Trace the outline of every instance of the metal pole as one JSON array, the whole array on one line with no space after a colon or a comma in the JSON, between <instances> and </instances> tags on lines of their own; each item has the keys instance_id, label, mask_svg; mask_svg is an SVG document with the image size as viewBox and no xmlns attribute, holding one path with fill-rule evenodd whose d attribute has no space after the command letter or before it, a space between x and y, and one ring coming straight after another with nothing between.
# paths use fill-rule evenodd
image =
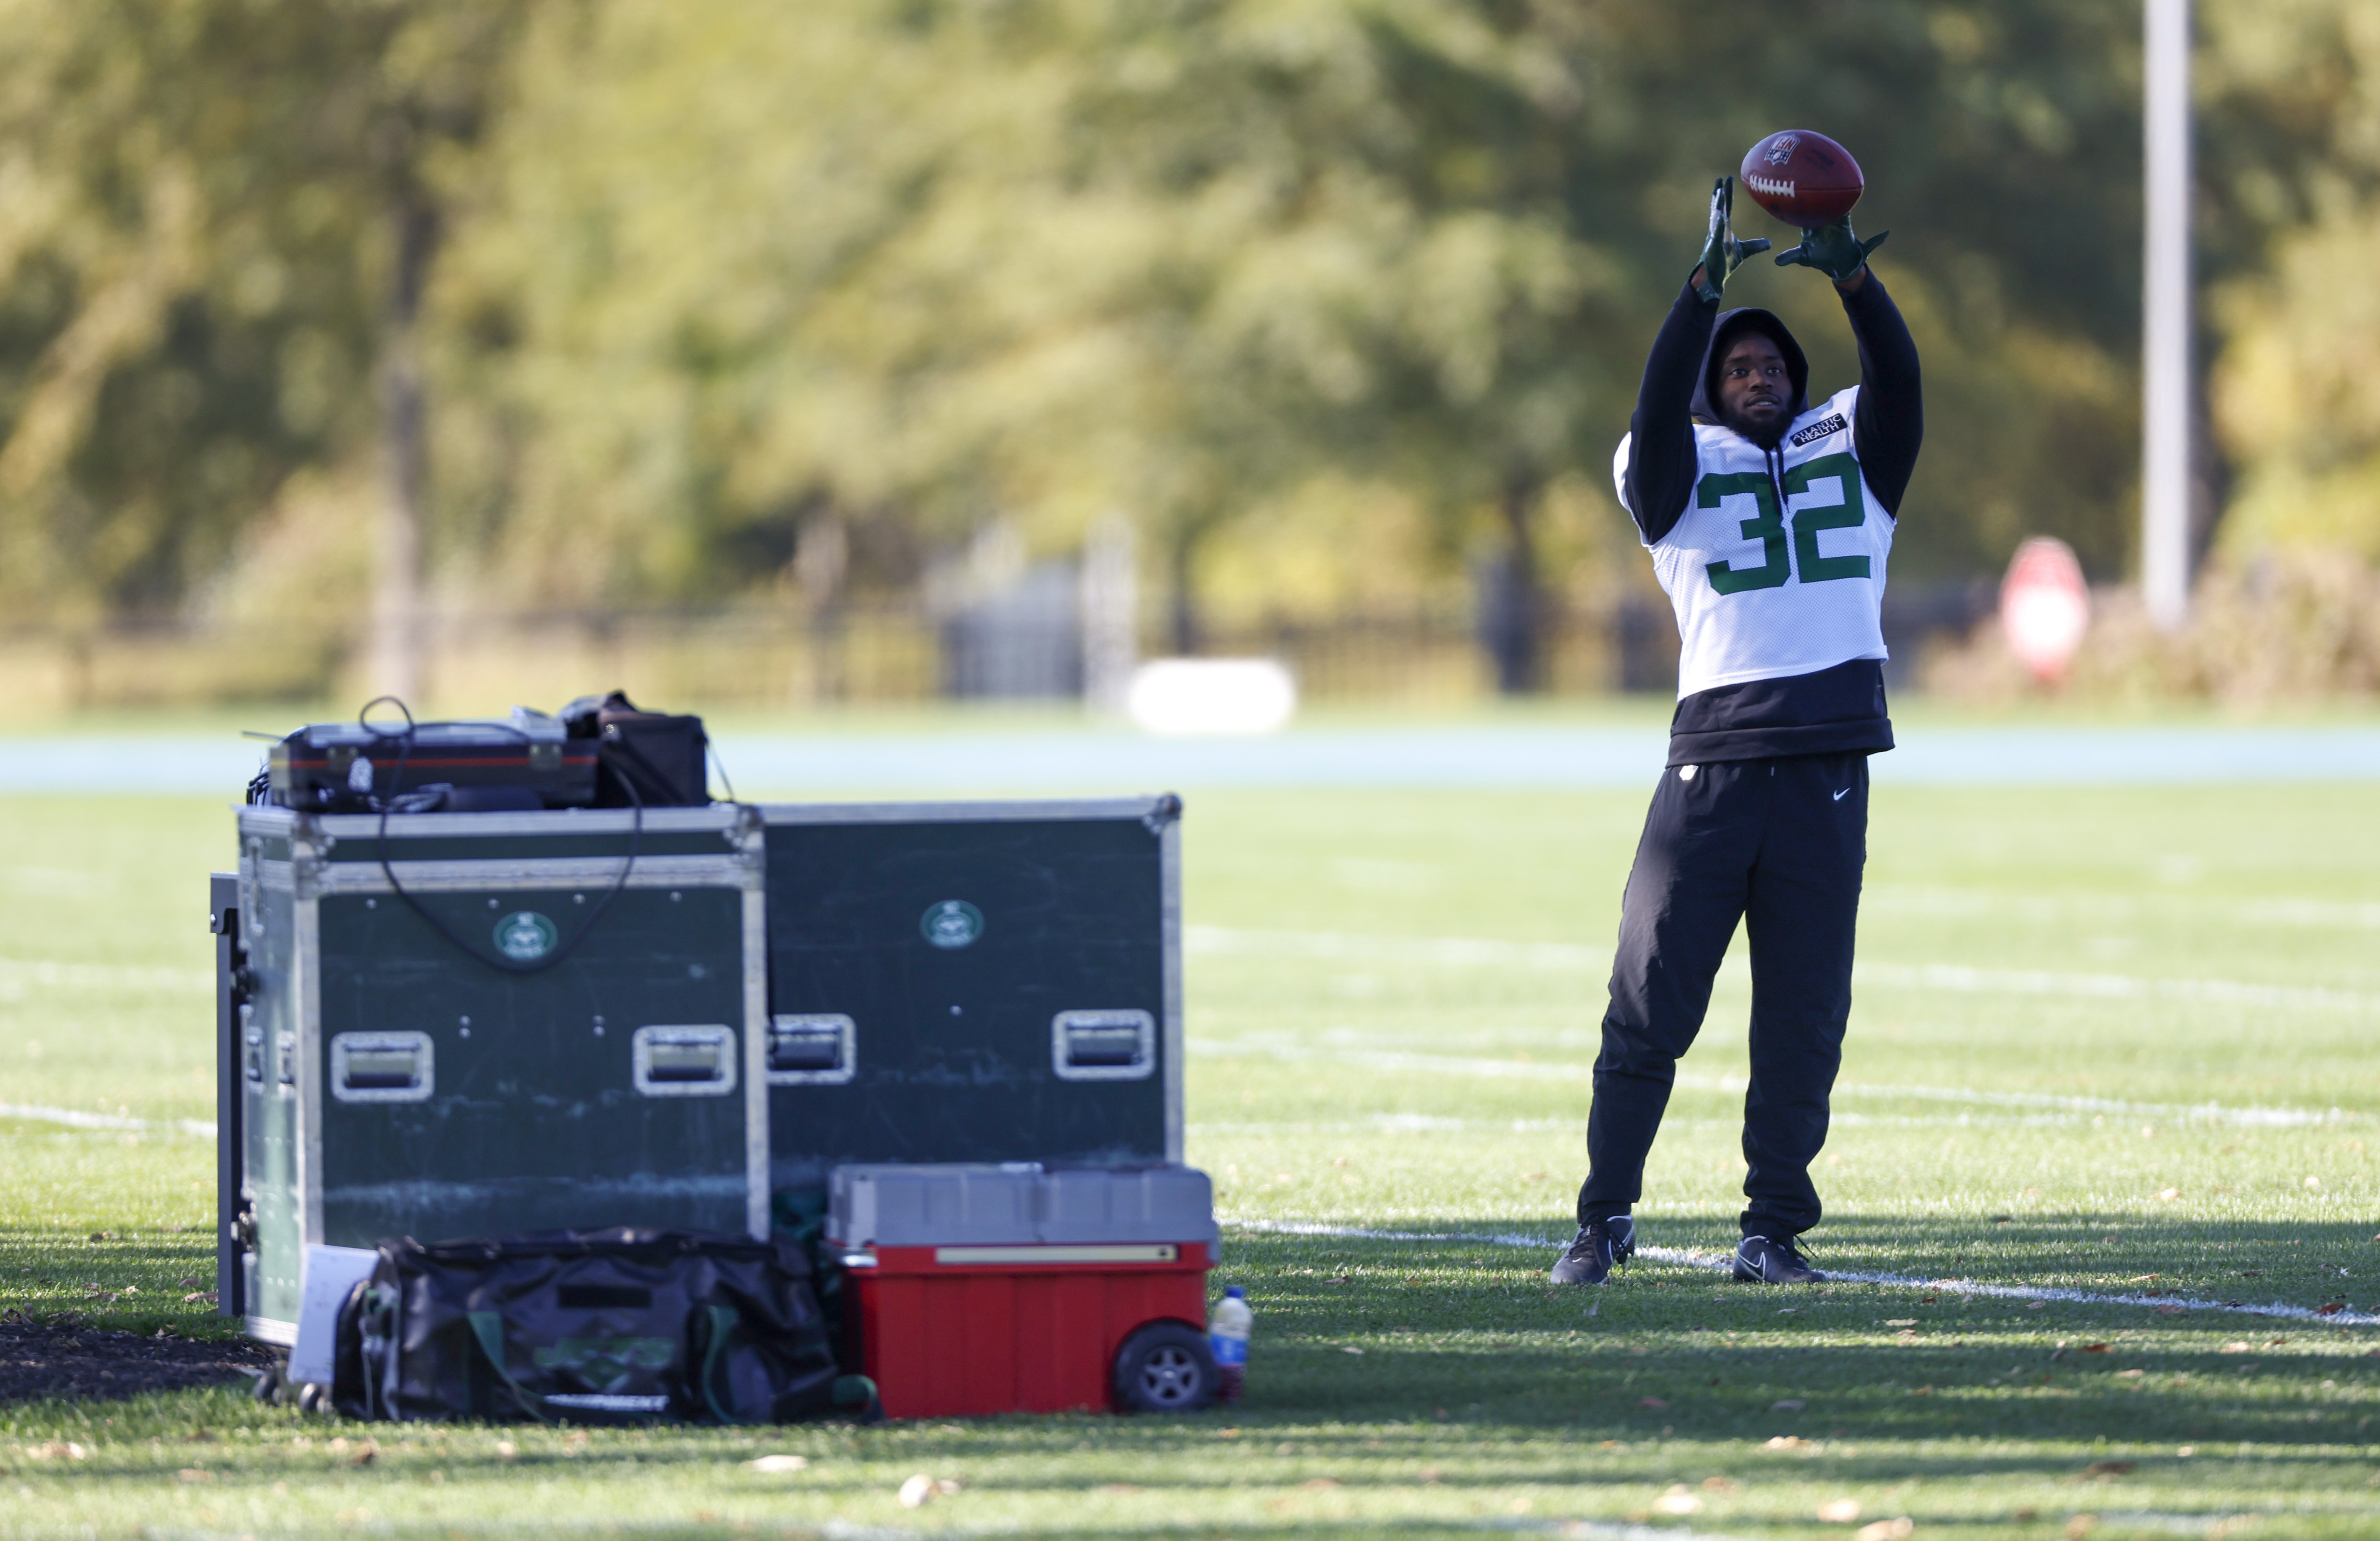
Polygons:
<instances>
[{"instance_id":1,"label":"metal pole","mask_svg":"<svg viewBox=\"0 0 2380 1541\"><path fill-rule=\"evenodd\" d=\"M2184 624L2188 616L2192 437L2192 283L2191 10L2189 0L2143 0L2145 175L2142 521L2143 593L2151 618L2161 629L2173 630Z\"/></svg>"}]
</instances>

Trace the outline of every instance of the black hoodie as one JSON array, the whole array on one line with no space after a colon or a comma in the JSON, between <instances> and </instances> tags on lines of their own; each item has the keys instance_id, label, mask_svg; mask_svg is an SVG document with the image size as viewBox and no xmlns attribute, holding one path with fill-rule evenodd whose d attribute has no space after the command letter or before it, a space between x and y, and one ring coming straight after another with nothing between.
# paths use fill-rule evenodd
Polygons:
<instances>
[{"instance_id":1,"label":"black hoodie","mask_svg":"<svg viewBox=\"0 0 2380 1541\"><path fill-rule=\"evenodd\" d=\"M1768 335L1784 357L1792 390L1787 421L1809 410L1807 358L1782 321L1766 309L1745 308L1720 313L1688 286L1682 288L1656 340L1641 385L1623 482L1625 503L1646 544L1658 543L1684 514L1698 474L1694 423L1718 424L1714 375L1726 346L1747 329ZM1882 751L1893 746L1879 660L1853 660L1815 673L1715 687L1681 699L1672 719L1670 766L1803 754ZM1854 424L1862 473L1885 512L1897 520L1923 436L1922 395L1916 350L1903 321L1872 271L1857 292L1840 295L1857 343L1862 376Z\"/></svg>"}]
</instances>

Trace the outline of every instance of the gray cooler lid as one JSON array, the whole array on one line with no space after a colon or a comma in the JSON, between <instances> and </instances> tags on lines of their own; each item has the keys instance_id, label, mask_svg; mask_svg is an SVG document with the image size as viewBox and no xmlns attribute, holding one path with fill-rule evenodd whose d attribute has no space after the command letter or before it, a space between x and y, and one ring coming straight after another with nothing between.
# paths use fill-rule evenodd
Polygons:
<instances>
[{"instance_id":1,"label":"gray cooler lid","mask_svg":"<svg viewBox=\"0 0 2380 1541\"><path fill-rule=\"evenodd\" d=\"M1212 1252L1219 1241L1209 1177L1194 1167L1168 1164L1117 1168L1042 1168L1036 1164L849 1164L831 1170L827 1234L846 1246L880 1246L1128 1243L1204 1243Z\"/></svg>"}]
</instances>

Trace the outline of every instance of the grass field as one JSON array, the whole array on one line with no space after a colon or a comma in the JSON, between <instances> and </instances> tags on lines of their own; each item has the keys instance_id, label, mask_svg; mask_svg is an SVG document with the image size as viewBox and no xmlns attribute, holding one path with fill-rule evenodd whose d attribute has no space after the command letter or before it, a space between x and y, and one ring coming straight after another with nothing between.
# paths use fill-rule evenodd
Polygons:
<instances>
[{"instance_id":1,"label":"grass field","mask_svg":"<svg viewBox=\"0 0 2380 1541\"><path fill-rule=\"evenodd\" d=\"M1854 1023L1821 1181L1831 1218L1809 1241L1821 1267L1942 1281L1747 1289L1694 1266L1733 1238L1746 975L1731 961L1653 1159L1640 1229L1665 1254L1597 1292L1552 1292L1542 1273L1568 1231L1608 947L1644 794L1241 792L1193 795L1187 819L1191 1159L1215 1173L1228 1225L1226 1281L1245 1283L1259 1315L1248 1402L1225 1415L635 1434L343 1426L256 1406L236 1389L109 1404L0 1406L0 1535L466 1535L575 1530L664 1535L971 1533L1695 1535L2369 1536L2380 1530L2380 1328L2353 1324L2380 1311L2380 815L2369 785L2278 789L1876 792ZM228 859L227 817L212 800L0 800L0 1101L163 1122L140 1131L0 1121L0 1306L192 1334L224 1330L179 1281L212 1279L212 1145L169 1123L212 1116L203 873ZM914 1511L894 1497L913 1473L960 1485ZM762 1474L741 1463L769 1451L808 1456L799 1473ZM2221 1302L2338 1314L2251 1316Z\"/></svg>"}]
</instances>

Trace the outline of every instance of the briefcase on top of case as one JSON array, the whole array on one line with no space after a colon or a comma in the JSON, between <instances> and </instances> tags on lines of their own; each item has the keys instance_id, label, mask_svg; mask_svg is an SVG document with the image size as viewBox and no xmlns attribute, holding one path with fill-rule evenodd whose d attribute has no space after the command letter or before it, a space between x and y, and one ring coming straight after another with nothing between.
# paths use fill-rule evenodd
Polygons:
<instances>
[{"instance_id":1,"label":"briefcase on top of case","mask_svg":"<svg viewBox=\"0 0 2380 1541\"><path fill-rule=\"evenodd\" d=\"M590 738L572 738L563 721L517 705L507 719L370 724L361 722L310 724L273 746L256 800L303 811L353 813L377 810L385 800L442 786L452 790L429 804L464 811L493 811L593 806L597 802L599 746Z\"/></svg>"}]
</instances>

